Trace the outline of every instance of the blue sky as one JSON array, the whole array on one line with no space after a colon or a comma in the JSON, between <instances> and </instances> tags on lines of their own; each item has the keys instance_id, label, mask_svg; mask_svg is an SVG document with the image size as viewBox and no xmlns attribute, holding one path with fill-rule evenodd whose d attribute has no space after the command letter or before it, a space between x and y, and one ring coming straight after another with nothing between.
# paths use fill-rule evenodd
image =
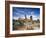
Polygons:
<instances>
[{"instance_id":1,"label":"blue sky","mask_svg":"<svg viewBox=\"0 0 46 38\"><path fill-rule=\"evenodd\" d=\"M27 16L27 18L32 15L33 16L36 18L39 17L40 13L40 8L32 8L20 7L13 7L13 17L19 18L20 17L25 17L25 13Z\"/></svg>"}]
</instances>

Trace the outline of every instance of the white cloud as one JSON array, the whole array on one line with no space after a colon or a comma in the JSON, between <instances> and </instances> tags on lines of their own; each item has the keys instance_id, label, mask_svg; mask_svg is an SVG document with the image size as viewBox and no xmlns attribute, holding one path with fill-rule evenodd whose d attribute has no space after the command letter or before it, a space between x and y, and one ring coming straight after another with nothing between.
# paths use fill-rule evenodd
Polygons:
<instances>
[{"instance_id":1,"label":"white cloud","mask_svg":"<svg viewBox=\"0 0 46 38\"><path fill-rule=\"evenodd\" d=\"M40 18L40 16L37 16L33 15L33 20L41 19Z\"/></svg>"},{"instance_id":2,"label":"white cloud","mask_svg":"<svg viewBox=\"0 0 46 38\"><path fill-rule=\"evenodd\" d=\"M30 15L27 15L27 19L30 19Z\"/></svg>"},{"instance_id":3,"label":"white cloud","mask_svg":"<svg viewBox=\"0 0 46 38\"><path fill-rule=\"evenodd\" d=\"M18 13L15 12L16 15L21 15L21 14L17 12Z\"/></svg>"},{"instance_id":4,"label":"white cloud","mask_svg":"<svg viewBox=\"0 0 46 38\"><path fill-rule=\"evenodd\" d=\"M14 20L18 20L19 17L13 17Z\"/></svg>"},{"instance_id":5,"label":"white cloud","mask_svg":"<svg viewBox=\"0 0 46 38\"><path fill-rule=\"evenodd\" d=\"M40 16L38 16L32 15L33 20L41 19L40 18ZM25 16L20 16L22 17L13 17L14 20L18 20L19 18L24 19L25 19ZM30 19L30 15L27 15L27 19Z\"/></svg>"},{"instance_id":6,"label":"white cloud","mask_svg":"<svg viewBox=\"0 0 46 38\"><path fill-rule=\"evenodd\" d=\"M34 15L34 14L33 10L31 13L33 20L41 19L40 18L40 16L38 16Z\"/></svg>"},{"instance_id":7,"label":"white cloud","mask_svg":"<svg viewBox=\"0 0 46 38\"><path fill-rule=\"evenodd\" d=\"M31 14L32 15L27 15L27 19L30 19L30 16L32 16L33 20L41 19L40 18L40 16L34 15L34 12L32 10ZM16 17L14 17L12 18L17 20L18 18L25 19L25 16L23 14L15 13L20 16ZM21 10L21 12L22 12L22 11Z\"/></svg>"},{"instance_id":8,"label":"white cloud","mask_svg":"<svg viewBox=\"0 0 46 38\"><path fill-rule=\"evenodd\" d=\"M25 16L23 15L20 16L21 19L25 19Z\"/></svg>"},{"instance_id":9,"label":"white cloud","mask_svg":"<svg viewBox=\"0 0 46 38\"><path fill-rule=\"evenodd\" d=\"M14 16L13 18L14 20L18 20L19 18L24 19L25 19L24 15L23 15L19 17Z\"/></svg>"},{"instance_id":10,"label":"white cloud","mask_svg":"<svg viewBox=\"0 0 46 38\"><path fill-rule=\"evenodd\" d=\"M20 11L18 12L24 13L24 11Z\"/></svg>"},{"instance_id":11,"label":"white cloud","mask_svg":"<svg viewBox=\"0 0 46 38\"><path fill-rule=\"evenodd\" d=\"M34 12L32 10L31 15L34 15Z\"/></svg>"},{"instance_id":12,"label":"white cloud","mask_svg":"<svg viewBox=\"0 0 46 38\"><path fill-rule=\"evenodd\" d=\"M18 15L19 15L19 13L15 13Z\"/></svg>"}]
</instances>

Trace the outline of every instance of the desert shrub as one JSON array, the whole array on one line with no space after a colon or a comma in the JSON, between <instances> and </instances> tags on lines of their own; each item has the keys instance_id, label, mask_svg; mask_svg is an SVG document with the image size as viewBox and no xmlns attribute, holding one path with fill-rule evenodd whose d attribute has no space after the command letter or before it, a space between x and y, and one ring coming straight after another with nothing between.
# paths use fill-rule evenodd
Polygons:
<instances>
[{"instance_id":1,"label":"desert shrub","mask_svg":"<svg viewBox=\"0 0 46 38\"><path fill-rule=\"evenodd\" d=\"M25 24L21 21L15 20L13 20L13 31L16 27L17 26L23 26Z\"/></svg>"}]
</instances>

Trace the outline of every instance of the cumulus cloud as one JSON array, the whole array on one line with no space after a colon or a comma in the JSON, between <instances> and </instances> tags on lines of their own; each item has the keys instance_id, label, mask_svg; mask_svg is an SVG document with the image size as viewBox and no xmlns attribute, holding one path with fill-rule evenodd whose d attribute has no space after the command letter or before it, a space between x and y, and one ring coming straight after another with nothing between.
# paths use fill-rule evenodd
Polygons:
<instances>
[{"instance_id":1,"label":"cumulus cloud","mask_svg":"<svg viewBox=\"0 0 46 38\"><path fill-rule=\"evenodd\" d=\"M18 20L19 17L13 17L14 20Z\"/></svg>"},{"instance_id":2,"label":"cumulus cloud","mask_svg":"<svg viewBox=\"0 0 46 38\"><path fill-rule=\"evenodd\" d=\"M40 19L40 16L33 15L32 17L34 21L35 20ZM25 16L20 16L22 17L13 17L14 20L18 20L19 18L24 19L25 19ZM27 19L30 19L30 15L27 15Z\"/></svg>"},{"instance_id":3,"label":"cumulus cloud","mask_svg":"<svg viewBox=\"0 0 46 38\"><path fill-rule=\"evenodd\" d=\"M32 10L31 15L34 15L34 12Z\"/></svg>"},{"instance_id":4,"label":"cumulus cloud","mask_svg":"<svg viewBox=\"0 0 46 38\"><path fill-rule=\"evenodd\" d=\"M24 19L26 18L24 17L26 16L22 15L17 17L15 15L13 18L14 20L18 20L19 18Z\"/></svg>"},{"instance_id":5,"label":"cumulus cloud","mask_svg":"<svg viewBox=\"0 0 46 38\"><path fill-rule=\"evenodd\" d=\"M26 15L27 19L31 19L30 18L31 15L33 19L34 20L40 19L40 16L35 15L34 12L34 11L30 12L29 11L29 16L28 14ZM15 16L12 18L17 20L18 18L25 19L25 15L20 13L17 13L15 14L19 16ZM23 11L19 11L24 13L26 12Z\"/></svg>"},{"instance_id":6,"label":"cumulus cloud","mask_svg":"<svg viewBox=\"0 0 46 38\"><path fill-rule=\"evenodd\" d=\"M33 20L41 19L40 18L40 16L33 15Z\"/></svg>"}]
</instances>

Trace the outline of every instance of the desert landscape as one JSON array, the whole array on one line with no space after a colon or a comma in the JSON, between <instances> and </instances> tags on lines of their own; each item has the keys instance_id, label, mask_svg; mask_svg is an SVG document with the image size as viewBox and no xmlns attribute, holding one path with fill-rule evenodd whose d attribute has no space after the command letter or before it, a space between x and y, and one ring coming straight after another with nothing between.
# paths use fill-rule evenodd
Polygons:
<instances>
[{"instance_id":1,"label":"desert landscape","mask_svg":"<svg viewBox=\"0 0 46 38\"><path fill-rule=\"evenodd\" d=\"M22 7L13 7L13 17L12 21L13 23L12 22L13 26L13 30L36 30L40 29L40 9L38 8L34 8Z\"/></svg>"},{"instance_id":2,"label":"desert landscape","mask_svg":"<svg viewBox=\"0 0 46 38\"><path fill-rule=\"evenodd\" d=\"M30 18L31 19L27 19L25 15L25 19L18 18L20 19L16 20L13 20L13 30L35 30L40 28L40 20L38 19L39 20L34 20L33 22L32 17L31 15Z\"/></svg>"}]
</instances>

